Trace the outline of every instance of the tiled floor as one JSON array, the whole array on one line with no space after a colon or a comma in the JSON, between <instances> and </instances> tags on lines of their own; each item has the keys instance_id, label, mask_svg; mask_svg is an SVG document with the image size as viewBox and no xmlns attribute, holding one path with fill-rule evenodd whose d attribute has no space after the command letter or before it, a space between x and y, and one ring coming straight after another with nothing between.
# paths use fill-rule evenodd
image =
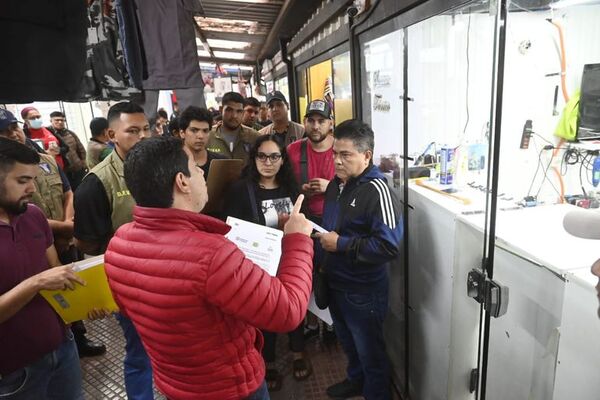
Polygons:
<instances>
[{"instance_id":1,"label":"tiled floor","mask_svg":"<svg viewBox=\"0 0 600 400\"><path fill-rule=\"evenodd\" d=\"M308 379L302 382L298 382L293 379L291 367L292 356L288 349L287 335L279 335L277 352L278 356L277 367L284 376L282 388L279 392L271 393L271 400L314 400L327 399L325 392L326 387L343 380L345 376L345 358L339 345L325 346L320 338L314 338L306 344L306 352L310 358L313 368L313 375ZM126 399L123 381L122 361L124 354L124 340L121 329L114 318L86 323L89 338L104 343L107 347L107 353L101 357L83 359L81 364L84 376L84 392L87 399ZM155 399L165 399L159 392L155 390Z\"/></svg>"}]
</instances>

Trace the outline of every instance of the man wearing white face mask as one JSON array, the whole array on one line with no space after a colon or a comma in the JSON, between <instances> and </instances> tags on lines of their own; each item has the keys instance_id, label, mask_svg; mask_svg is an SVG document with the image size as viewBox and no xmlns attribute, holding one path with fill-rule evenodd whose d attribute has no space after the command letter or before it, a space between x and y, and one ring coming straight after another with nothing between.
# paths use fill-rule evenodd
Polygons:
<instances>
[{"instance_id":1,"label":"man wearing white face mask","mask_svg":"<svg viewBox=\"0 0 600 400\"><path fill-rule=\"evenodd\" d=\"M61 146L62 144L57 137L53 135L50 131L43 127L43 122L40 112L34 107L26 107L21 111L21 115L26 125L26 133L29 138L35 141L40 140L43 144L43 149L49 154L55 157L57 163L64 171L65 165L64 160L61 154Z\"/></svg>"}]
</instances>

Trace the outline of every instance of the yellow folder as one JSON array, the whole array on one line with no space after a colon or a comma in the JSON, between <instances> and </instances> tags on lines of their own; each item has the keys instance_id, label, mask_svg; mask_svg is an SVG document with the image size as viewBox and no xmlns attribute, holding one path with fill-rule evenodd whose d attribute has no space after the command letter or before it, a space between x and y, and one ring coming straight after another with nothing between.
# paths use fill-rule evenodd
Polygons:
<instances>
[{"instance_id":1,"label":"yellow folder","mask_svg":"<svg viewBox=\"0 0 600 400\"><path fill-rule=\"evenodd\" d=\"M87 284L85 287L76 282L74 290L41 290L40 293L48 302L59 315L65 323L71 323L75 321L87 319L88 313L95 308L100 309L105 309L111 311L117 311L118 307L115 302L109 287L104 268L104 255L95 257L74 263L73 269L75 273L85 280Z\"/></svg>"}]
</instances>

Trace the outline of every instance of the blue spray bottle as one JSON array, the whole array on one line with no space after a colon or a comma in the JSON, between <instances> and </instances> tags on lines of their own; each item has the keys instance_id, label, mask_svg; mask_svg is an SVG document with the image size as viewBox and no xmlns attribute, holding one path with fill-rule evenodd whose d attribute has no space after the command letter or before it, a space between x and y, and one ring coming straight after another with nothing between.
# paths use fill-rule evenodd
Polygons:
<instances>
[{"instance_id":1,"label":"blue spray bottle","mask_svg":"<svg viewBox=\"0 0 600 400\"><path fill-rule=\"evenodd\" d=\"M600 156L596 156L593 163L592 176L592 183L594 187L597 187L600 182Z\"/></svg>"}]
</instances>

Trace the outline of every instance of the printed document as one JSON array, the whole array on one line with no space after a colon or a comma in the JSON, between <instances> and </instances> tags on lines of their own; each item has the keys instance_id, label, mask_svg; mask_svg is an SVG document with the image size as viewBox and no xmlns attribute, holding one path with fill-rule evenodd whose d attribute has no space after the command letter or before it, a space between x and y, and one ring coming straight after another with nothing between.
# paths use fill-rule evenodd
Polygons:
<instances>
[{"instance_id":1,"label":"printed document","mask_svg":"<svg viewBox=\"0 0 600 400\"><path fill-rule=\"evenodd\" d=\"M226 222L231 228L226 237L231 241L236 244L246 257L262 268L271 276L276 276L281 254L281 243L283 236L283 232L277 229L266 227L262 225L256 224L232 217L228 217Z\"/></svg>"}]
</instances>

